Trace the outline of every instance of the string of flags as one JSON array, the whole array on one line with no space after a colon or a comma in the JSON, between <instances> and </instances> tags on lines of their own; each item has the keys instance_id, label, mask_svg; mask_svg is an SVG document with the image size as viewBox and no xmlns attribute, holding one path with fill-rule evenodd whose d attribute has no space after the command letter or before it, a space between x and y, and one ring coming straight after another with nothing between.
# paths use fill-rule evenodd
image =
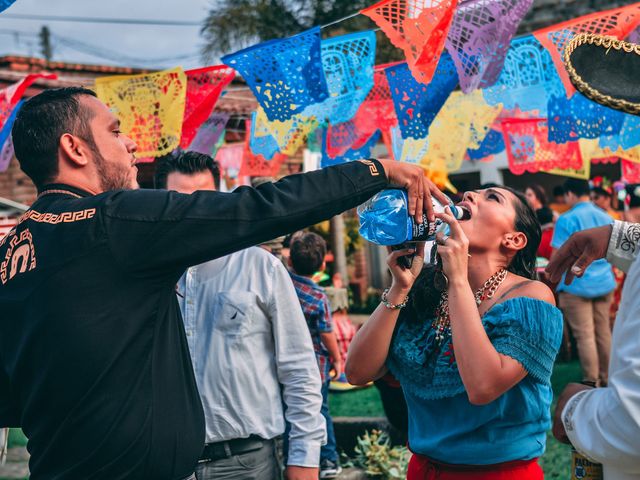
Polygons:
<instances>
[{"instance_id":1,"label":"string of flags","mask_svg":"<svg viewBox=\"0 0 640 480\"><path fill-rule=\"evenodd\" d=\"M187 75L180 67L165 71L135 76L114 76L98 78L95 83L96 94L113 112L121 120L121 129L138 144L137 155L142 158L159 156L171 153L180 144L187 92Z\"/></svg>"},{"instance_id":2,"label":"string of flags","mask_svg":"<svg viewBox=\"0 0 640 480\"><path fill-rule=\"evenodd\" d=\"M13 156L13 146L11 142L10 133L16 116L22 104L22 98L29 87L38 79L53 79L58 78L53 74L31 74L10 86L0 90L0 172L4 171L8 168L10 161Z\"/></svg>"},{"instance_id":3,"label":"string of flags","mask_svg":"<svg viewBox=\"0 0 640 480\"><path fill-rule=\"evenodd\" d=\"M149 162L180 147L223 158L236 175L275 175L286 158L305 148L319 150L322 167L368 157L381 141L392 159L420 164L442 184L466 161L487 161L504 152L512 173L544 172L587 177L590 163L610 159L619 160L624 177L640 181L640 118L600 106L574 90L560 61L565 44L576 34L584 32L604 34L631 41L640 39L640 3L584 16L519 37L514 36L534 0L383 0L359 12L373 20L394 46L404 51L405 62L375 66L376 40L375 31L364 31L323 39L321 26L286 38L267 41L224 56L220 65L185 71L180 68L145 74L97 78L95 92L121 119L123 129L138 143L138 156ZM224 145L225 129L231 115L214 110L236 75L240 74L260 105L246 122L246 140L240 144ZM13 154L9 132L26 88L41 76L30 76L0 92L0 171L6 169ZM0 0L0 12L13 1Z\"/></svg>"}]
</instances>

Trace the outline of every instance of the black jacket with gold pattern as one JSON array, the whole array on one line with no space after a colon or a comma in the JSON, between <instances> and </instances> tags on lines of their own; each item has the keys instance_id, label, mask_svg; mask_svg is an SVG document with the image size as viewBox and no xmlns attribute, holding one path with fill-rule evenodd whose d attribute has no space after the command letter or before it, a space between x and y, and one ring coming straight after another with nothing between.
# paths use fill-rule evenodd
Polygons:
<instances>
[{"instance_id":1,"label":"black jacket with gold pattern","mask_svg":"<svg viewBox=\"0 0 640 480\"><path fill-rule=\"evenodd\" d=\"M199 192L189 195L153 190L111 191L94 196L67 185L49 185L13 230L0 241L0 426L20 426L29 438L31 479L181 479L192 473L204 446L204 419L174 288L186 268L321 221L362 202L387 185L383 169L377 161L355 162L285 179L253 189L242 187L231 193Z\"/></svg>"}]
</instances>

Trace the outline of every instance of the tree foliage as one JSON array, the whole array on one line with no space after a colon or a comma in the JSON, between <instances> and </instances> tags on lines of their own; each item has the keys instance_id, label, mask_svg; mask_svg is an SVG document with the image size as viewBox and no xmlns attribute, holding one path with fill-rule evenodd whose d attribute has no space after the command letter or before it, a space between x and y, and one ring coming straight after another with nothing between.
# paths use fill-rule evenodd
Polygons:
<instances>
[{"instance_id":1,"label":"tree foliage","mask_svg":"<svg viewBox=\"0 0 640 480\"><path fill-rule=\"evenodd\" d=\"M355 13L373 3L371 1L359 0L215 0L210 9L201 29L201 33L205 42L202 51L204 60L209 63L220 56L263 41L290 36L316 26L326 25ZM336 36L351 32L377 28L375 24L365 15L358 16L323 29L323 37ZM391 45L387 38L381 32L377 32L377 63L384 63L403 59L402 52Z\"/></svg>"}]
</instances>

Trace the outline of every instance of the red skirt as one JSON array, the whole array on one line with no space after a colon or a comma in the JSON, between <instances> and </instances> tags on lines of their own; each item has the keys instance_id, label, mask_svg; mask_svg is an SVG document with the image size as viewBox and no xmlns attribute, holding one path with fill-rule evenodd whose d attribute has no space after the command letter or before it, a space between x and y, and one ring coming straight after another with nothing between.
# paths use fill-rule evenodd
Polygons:
<instances>
[{"instance_id":1,"label":"red skirt","mask_svg":"<svg viewBox=\"0 0 640 480\"><path fill-rule=\"evenodd\" d=\"M536 459L525 461L515 461L491 465L474 466L458 465L451 465L437 462L418 454L413 454L408 467L407 480L544 480L544 474Z\"/></svg>"}]
</instances>

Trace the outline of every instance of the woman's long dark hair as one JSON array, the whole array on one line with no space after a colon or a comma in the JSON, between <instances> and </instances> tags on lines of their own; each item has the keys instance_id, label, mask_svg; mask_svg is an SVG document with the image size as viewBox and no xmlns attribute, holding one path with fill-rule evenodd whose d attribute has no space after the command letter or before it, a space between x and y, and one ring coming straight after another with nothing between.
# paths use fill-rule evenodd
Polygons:
<instances>
[{"instance_id":1,"label":"woman's long dark hair","mask_svg":"<svg viewBox=\"0 0 640 480\"><path fill-rule=\"evenodd\" d=\"M509 272L526 278L535 279L535 272L536 254L541 238L541 228L535 213L528 203L524 194L511 188L502 186L497 188L507 190L517 198L514 202L515 214L515 230L524 233L528 240L524 249L518 251L507 268ZM441 294L433 286L433 281L436 270L436 266L432 264L426 264L419 275L411 290L407 307L409 318L416 320L433 317L440 300Z\"/></svg>"}]
</instances>

